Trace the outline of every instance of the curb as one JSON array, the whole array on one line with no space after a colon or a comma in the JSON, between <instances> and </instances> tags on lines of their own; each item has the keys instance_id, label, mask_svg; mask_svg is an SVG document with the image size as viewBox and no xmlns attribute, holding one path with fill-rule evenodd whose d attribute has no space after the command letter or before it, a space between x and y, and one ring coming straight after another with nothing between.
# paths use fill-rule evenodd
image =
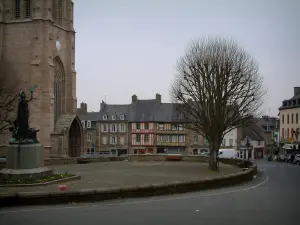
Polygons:
<instances>
[{"instance_id":1,"label":"curb","mask_svg":"<svg viewBox=\"0 0 300 225\"><path fill-rule=\"evenodd\" d=\"M77 180L81 180L81 176L79 175L74 175L76 176L68 177L61 179L51 181L43 183L24 184L14 184L0 185L0 187L27 187L42 186L58 183L69 181ZM1 195L0 198L1 200Z\"/></svg>"},{"instance_id":2,"label":"curb","mask_svg":"<svg viewBox=\"0 0 300 225\"><path fill-rule=\"evenodd\" d=\"M247 170L233 174L218 177L199 180L200 179L183 182L176 182L165 184L142 185L140 186L116 188L102 189L89 189L61 192L49 192L51 193L44 192L18 193L9 195L0 195L0 207L31 205L39 205L62 204L73 202L92 202L110 200L124 198L136 198L152 196L166 195L178 193L183 193L229 186L240 184L244 182L252 180L253 176L257 174L257 169L256 165L254 165Z\"/></svg>"}]
</instances>

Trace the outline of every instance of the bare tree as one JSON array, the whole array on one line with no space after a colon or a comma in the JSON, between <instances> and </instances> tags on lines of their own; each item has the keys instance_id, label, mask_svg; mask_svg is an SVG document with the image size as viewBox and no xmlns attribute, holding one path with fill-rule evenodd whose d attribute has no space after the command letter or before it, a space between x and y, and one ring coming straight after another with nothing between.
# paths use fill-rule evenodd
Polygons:
<instances>
[{"instance_id":1,"label":"bare tree","mask_svg":"<svg viewBox=\"0 0 300 225\"><path fill-rule=\"evenodd\" d=\"M19 84L20 84L19 80L15 75L17 74L12 73L12 67L9 67L7 63L1 62L0 65L0 134L6 131L12 124L15 118L15 114L18 92Z\"/></svg>"},{"instance_id":2,"label":"bare tree","mask_svg":"<svg viewBox=\"0 0 300 225\"><path fill-rule=\"evenodd\" d=\"M208 140L210 148L210 168L217 171L217 157L220 146L225 134L238 127L247 125L251 120L248 119L257 113L263 102L263 97L265 93L262 83L262 78L259 73L259 66L255 59L242 48L233 40L218 37L210 37L195 40L191 43L186 50L185 54L177 61L177 73L174 82L171 86L171 98L182 107L178 108L183 112L191 122L191 129L203 136Z\"/></svg>"}]
</instances>

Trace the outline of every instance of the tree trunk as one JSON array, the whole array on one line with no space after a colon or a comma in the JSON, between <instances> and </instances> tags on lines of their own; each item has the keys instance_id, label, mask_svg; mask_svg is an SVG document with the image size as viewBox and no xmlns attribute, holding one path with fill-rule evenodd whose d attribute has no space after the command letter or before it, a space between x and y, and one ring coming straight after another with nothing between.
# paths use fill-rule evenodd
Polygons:
<instances>
[{"instance_id":1,"label":"tree trunk","mask_svg":"<svg viewBox=\"0 0 300 225\"><path fill-rule=\"evenodd\" d=\"M210 148L210 153L209 168L214 171L218 171L218 165L217 158L218 150L219 148L215 146L217 145L213 144Z\"/></svg>"}]
</instances>

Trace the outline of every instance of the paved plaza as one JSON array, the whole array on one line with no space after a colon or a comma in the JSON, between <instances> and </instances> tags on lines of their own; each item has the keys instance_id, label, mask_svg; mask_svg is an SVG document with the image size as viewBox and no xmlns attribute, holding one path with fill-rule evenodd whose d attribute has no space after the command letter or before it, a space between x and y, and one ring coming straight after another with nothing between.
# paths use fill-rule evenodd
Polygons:
<instances>
[{"instance_id":1,"label":"paved plaza","mask_svg":"<svg viewBox=\"0 0 300 225\"><path fill-rule=\"evenodd\" d=\"M148 184L166 183L176 181L183 181L195 179L199 179L223 175L241 171L241 169L228 165L220 164L220 172L209 171L207 163L191 162L132 162L123 161L119 162L106 162L86 164L75 164L59 166L49 166L57 172L66 172L81 175L81 180L71 181L66 183L68 186L68 190L85 189L109 188L114 187L134 186ZM53 191L59 191L58 186L61 184L53 184L53 185L30 187L12 187L0 188L0 194L20 192Z\"/></svg>"}]
</instances>

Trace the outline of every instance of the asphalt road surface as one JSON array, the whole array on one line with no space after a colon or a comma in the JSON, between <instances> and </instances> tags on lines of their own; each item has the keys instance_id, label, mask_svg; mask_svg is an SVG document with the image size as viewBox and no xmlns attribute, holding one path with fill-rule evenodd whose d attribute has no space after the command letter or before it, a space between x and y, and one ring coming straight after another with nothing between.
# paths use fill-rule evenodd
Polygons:
<instances>
[{"instance_id":1,"label":"asphalt road surface","mask_svg":"<svg viewBox=\"0 0 300 225\"><path fill-rule=\"evenodd\" d=\"M65 224L80 225L97 225L102 224L107 225L126 224L150 225L154 224L171 225L191 225L195 224L214 225L259 225L261 224L280 225L300 224L300 166L282 163L262 161L258 161L260 171L257 177L252 181L243 185L239 186L214 190L177 195L158 197L135 199L129 199L121 201L114 201L84 204L73 204L53 206L43 206L7 208L0 210L0 224L6 225L10 224L17 225L21 224L28 225L58 225Z\"/></svg>"}]
</instances>

